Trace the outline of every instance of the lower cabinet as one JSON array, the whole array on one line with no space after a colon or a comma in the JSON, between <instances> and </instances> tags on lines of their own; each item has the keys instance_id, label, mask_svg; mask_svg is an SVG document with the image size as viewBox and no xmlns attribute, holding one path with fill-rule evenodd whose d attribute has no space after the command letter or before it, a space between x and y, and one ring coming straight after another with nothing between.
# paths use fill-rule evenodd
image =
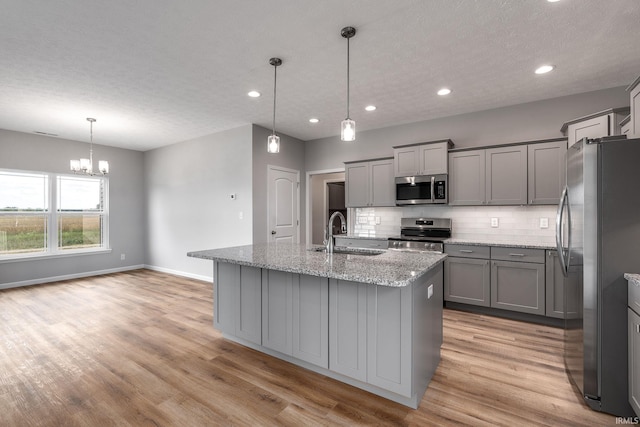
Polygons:
<instances>
[{"instance_id":1,"label":"lower cabinet","mask_svg":"<svg viewBox=\"0 0 640 427\"><path fill-rule=\"evenodd\" d=\"M497 308L540 315L545 315L545 264L505 261L491 261L491 306Z\"/></svg>"},{"instance_id":2,"label":"lower cabinet","mask_svg":"<svg viewBox=\"0 0 640 427\"><path fill-rule=\"evenodd\" d=\"M292 328L293 335L292 348L292 355L297 358L324 368L328 368L329 356L329 349L328 345L329 339L328 301L329 295L328 279L314 276L299 275L299 280L294 280L292 296L293 301Z\"/></svg>"},{"instance_id":3,"label":"lower cabinet","mask_svg":"<svg viewBox=\"0 0 640 427\"><path fill-rule=\"evenodd\" d=\"M640 416L640 316L630 309L628 309L628 363L629 385L629 402L637 415Z\"/></svg>"},{"instance_id":4,"label":"lower cabinet","mask_svg":"<svg viewBox=\"0 0 640 427\"><path fill-rule=\"evenodd\" d=\"M367 375L366 369L367 355L366 335L367 327L367 285L363 283L346 281L334 279L329 279L329 369L336 372L361 381L366 381Z\"/></svg>"},{"instance_id":5,"label":"lower cabinet","mask_svg":"<svg viewBox=\"0 0 640 427\"><path fill-rule=\"evenodd\" d=\"M214 270L215 307L214 314L214 326L223 332L232 334L258 345L262 345L261 292L261 269L253 267L224 263L215 263ZM227 301L233 301L230 305ZM220 301L225 301L222 305Z\"/></svg>"},{"instance_id":6,"label":"lower cabinet","mask_svg":"<svg viewBox=\"0 0 640 427\"><path fill-rule=\"evenodd\" d=\"M490 297L490 261L486 259L475 259L467 258L449 257L445 259L445 268L444 272L445 280L444 288L445 296L445 300L455 302L475 305L489 307L491 302Z\"/></svg>"},{"instance_id":7,"label":"lower cabinet","mask_svg":"<svg viewBox=\"0 0 640 427\"><path fill-rule=\"evenodd\" d=\"M293 307L293 282L299 280L299 276L294 274L280 271L262 269L262 346L268 348L291 356L293 349L292 341L293 337L292 323Z\"/></svg>"}]
</instances>

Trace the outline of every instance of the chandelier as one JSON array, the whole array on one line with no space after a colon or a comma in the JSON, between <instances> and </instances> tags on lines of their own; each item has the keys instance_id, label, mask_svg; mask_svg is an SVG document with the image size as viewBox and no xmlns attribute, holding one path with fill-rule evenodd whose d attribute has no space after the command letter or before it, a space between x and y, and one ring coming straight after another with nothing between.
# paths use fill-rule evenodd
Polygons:
<instances>
[{"instance_id":1,"label":"chandelier","mask_svg":"<svg viewBox=\"0 0 640 427\"><path fill-rule=\"evenodd\" d=\"M106 175L109 171L109 166L108 161L99 160L98 165L98 172L93 172L93 123L97 121L94 117L85 119L90 123L90 147L89 158L74 159L70 161L70 168L73 173L93 176L99 174Z\"/></svg>"}]
</instances>

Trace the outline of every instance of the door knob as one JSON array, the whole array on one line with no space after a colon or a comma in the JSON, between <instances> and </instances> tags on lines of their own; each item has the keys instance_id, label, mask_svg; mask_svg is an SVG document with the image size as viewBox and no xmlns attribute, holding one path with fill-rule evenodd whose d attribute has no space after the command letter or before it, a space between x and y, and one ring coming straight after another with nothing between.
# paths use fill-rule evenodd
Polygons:
<instances>
[{"instance_id":1,"label":"door knob","mask_svg":"<svg viewBox=\"0 0 640 427\"><path fill-rule=\"evenodd\" d=\"M271 232L272 235L275 235L276 233L275 229L274 231L273 229Z\"/></svg>"}]
</instances>

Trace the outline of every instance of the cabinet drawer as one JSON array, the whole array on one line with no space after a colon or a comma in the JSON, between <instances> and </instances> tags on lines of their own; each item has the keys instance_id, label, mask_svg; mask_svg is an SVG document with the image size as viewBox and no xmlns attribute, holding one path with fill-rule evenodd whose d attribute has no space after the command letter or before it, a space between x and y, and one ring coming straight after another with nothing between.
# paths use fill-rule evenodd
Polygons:
<instances>
[{"instance_id":1,"label":"cabinet drawer","mask_svg":"<svg viewBox=\"0 0 640 427\"><path fill-rule=\"evenodd\" d=\"M452 244L444 244L445 251L449 256L466 258L489 259L490 257L490 248L486 246L466 245Z\"/></svg>"},{"instance_id":2,"label":"cabinet drawer","mask_svg":"<svg viewBox=\"0 0 640 427\"><path fill-rule=\"evenodd\" d=\"M388 249L388 240L384 239L369 239L341 237L336 237L335 242L335 246L351 247L356 248L384 249Z\"/></svg>"},{"instance_id":3,"label":"cabinet drawer","mask_svg":"<svg viewBox=\"0 0 640 427\"><path fill-rule=\"evenodd\" d=\"M635 284L630 281L628 284L628 304L629 308L633 309L636 313L640 314L640 286Z\"/></svg>"},{"instance_id":4,"label":"cabinet drawer","mask_svg":"<svg viewBox=\"0 0 640 427\"><path fill-rule=\"evenodd\" d=\"M542 249L532 249L508 247L491 247L491 259L498 260L538 263L543 264L545 263L545 251Z\"/></svg>"}]
</instances>

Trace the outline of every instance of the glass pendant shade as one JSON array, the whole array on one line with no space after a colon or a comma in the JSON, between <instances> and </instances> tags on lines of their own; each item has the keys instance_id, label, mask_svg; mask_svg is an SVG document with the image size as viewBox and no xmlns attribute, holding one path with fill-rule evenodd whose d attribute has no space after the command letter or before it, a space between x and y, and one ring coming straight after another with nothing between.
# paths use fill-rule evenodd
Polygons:
<instances>
[{"instance_id":1,"label":"glass pendant shade","mask_svg":"<svg viewBox=\"0 0 640 427\"><path fill-rule=\"evenodd\" d=\"M74 172L79 172L80 170L80 160L71 160L70 163L70 170Z\"/></svg>"},{"instance_id":2,"label":"glass pendant shade","mask_svg":"<svg viewBox=\"0 0 640 427\"><path fill-rule=\"evenodd\" d=\"M348 118L341 122L341 141L355 141L355 121Z\"/></svg>"},{"instance_id":3,"label":"glass pendant shade","mask_svg":"<svg viewBox=\"0 0 640 427\"><path fill-rule=\"evenodd\" d=\"M82 158L80 160L80 168L83 172L92 171L92 165L90 159Z\"/></svg>"},{"instance_id":4,"label":"glass pendant shade","mask_svg":"<svg viewBox=\"0 0 640 427\"><path fill-rule=\"evenodd\" d=\"M109 173L109 165L108 161L104 161L100 160L99 163L98 168L100 173L105 174L105 175Z\"/></svg>"},{"instance_id":5,"label":"glass pendant shade","mask_svg":"<svg viewBox=\"0 0 640 427\"><path fill-rule=\"evenodd\" d=\"M279 152L280 144L280 137L274 134L273 134L268 137L267 143L268 145L267 150L268 148L268 153L272 153L274 154Z\"/></svg>"}]
</instances>

